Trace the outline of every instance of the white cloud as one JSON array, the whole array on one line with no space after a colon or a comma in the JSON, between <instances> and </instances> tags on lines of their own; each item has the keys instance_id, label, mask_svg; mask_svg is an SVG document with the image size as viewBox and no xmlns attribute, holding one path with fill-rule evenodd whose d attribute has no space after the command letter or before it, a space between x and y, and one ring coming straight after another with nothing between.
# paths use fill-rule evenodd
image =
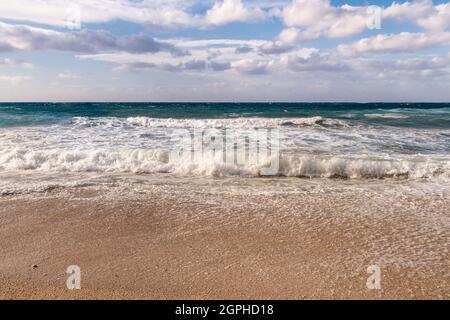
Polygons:
<instances>
[{"instance_id":1,"label":"white cloud","mask_svg":"<svg viewBox=\"0 0 450 320\"><path fill-rule=\"evenodd\" d=\"M273 67L275 63L273 60L250 59L242 59L235 61L232 66L236 71L247 74L256 75L261 74L265 74L269 72L269 69Z\"/></svg>"},{"instance_id":2,"label":"white cloud","mask_svg":"<svg viewBox=\"0 0 450 320\"><path fill-rule=\"evenodd\" d=\"M402 3L398 3L394 2L391 6L388 7L383 10L383 18L388 19L393 19L415 21L423 17L428 16L432 14L434 9L432 0L418 0L411 2L407 1Z\"/></svg>"},{"instance_id":3,"label":"white cloud","mask_svg":"<svg viewBox=\"0 0 450 320\"><path fill-rule=\"evenodd\" d=\"M230 0L209 0L205 1L197 0L80 0L68 2L61 0L13 0L15 1L0 1L0 18L31 22L61 27L66 27L71 15L71 8L77 5L80 9L81 17L81 24L104 23L117 20L129 21L144 25L153 25L169 27L193 27L216 26L234 22L253 22L276 15L281 17L288 29L280 35L280 39L294 41L300 41L323 37L337 38L350 36L358 34L365 30L373 14L369 9L369 5L359 6L352 6L348 5L336 6L332 5L330 0L292 0L289 4L287 0L280 1ZM412 22L428 30L443 30L450 27L450 3L434 5L432 0L417 0L412 2L394 3L383 10L383 20L395 19L401 21ZM194 8L199 5L210 8L203 14L195 11ZM0 51L2 46L0 42Z\"/></svg>"},{"instance_id":4,"label":"white cloud","mask_svg":"<svg viewBox=\"0 0 450 320\"><path fill-rule=\"evenodd\" d=\"M369 5L361 6L353 6L347 5L337 6L333 6L329 0L293 0L291 4L285 7L281 12L281 16L287 28L280 33L279 40L288 43L295 43L315 39L322 37L333 38L339 38L357 35L368 29L368 27L377 12ZM394 2L386 8L380 8L381 20L382 23L391 20L413 23L426 30L439 31L446 31L450 26L450 3L434 5L432 0L417 0L412 2L398 3Z\"/></svg>"},{"instance_id":5,"label":"white cloud","mask_svg":"<svg viewBox=\"0 0 450 320\"><path fill-rule=\"evenodd\" d=\"M401 21L410 21L427 30L442 31L448 29L450 26L450 5L449 3L434 5L432 0L417 0L412 2L394 3L383 11L383 17L386 19L395 19Z\"/></svg>"},{"instance_id":6,"label":"white cloud","mask_svg":"<svg viewBox=\"0 0 450 320\"><path fill-rule=\"evenodd\" d=\"M80 55L79 58L100 61L104 61L120 65L113 70L119 71L143 71L157 69L174 72L189 71L191 72L211 70L218 71L223 71L230 68L230 63L234 54L234 48L245 42L243 41L219 40L204 41L182 40L177 39L171 42L172 44L189 51L189 55L174 55L167 52L158 52L153 54L141 53L118 52L86 55Z\"/></svg>"},{"instance_id":7,"label":"white cloud","mask_svg":"<svg viewBox=\"0 0 450 320\"><path fill-rule=\"evenodd\" d=\"M142 0L138 1L130 0L78 0L69 2L62 0L16 0L12 1L0 1L0 17L3 18L23 21L27 21L54 26L65 27L72 14L71 10L74 6L78 6L80 10L82 24L99 23L103 23L115 20L122 20L145 24L150 24L168 26L183 26L195 24L196 17L191 15L187 12L187 8L192 4L192 1L164 0Z\"/></svg>"},{"instance_id":8,"label":"white cloud","mask_svg":"<svg viewBox=\"0 0 450 320\"><path fill-rule=\"evenodd\" d=\"M73 15L73 8L79 10L82 25L98 23L104 23L119 20L129 21L144 25L154 25L168 27L195 27L220 25L233 22L248 22L263 19L275 7L281 6L285 2L254 2L250 5L246 5L240 0L221 0L217 2L197 0L78 0L69 2L62 0L14 0L14 1L0 1L0 18L32 22L47 25L62 27L66 27ZM196 5L206 5L211 5L205 14L195 13L193 9Z\"/></svg>"},{"instance_id":9,"label":"white cloud","mask_svg":"<svg viewBox=\"0 0 450 320\"><path fill-rule=\"evenodd\" d=\"M324 36L332 38L345 37L355 35L360 33L366 29L372 13L368 9L368 7L357 7L346 5L338 7L332 6L329 0L294 0L291 4L285 7L281 14L284 22L290 29L285 30L279 37L285 41L296 41L306 39L312 39ZM300 30L294 28L302 28Z\"/></svg>"},{"instance_id":10,"label":"white cloud","mask_svg":"<svg viewBox=\"0 0 450 320\"><path fill-rule=\"evenodd\" d=\"M450 57L442 57L436 56L438 57L417 58L413 58L401 60L394 60L390 61L382 60L368 61L367 65L374 69L386 71L407 71L411 72L420 71L425 71L445 69L450 66Z\"/></svg>"},{"instance_id":11,"label":"white cloud","mask_svg":"<svg viewBox=\"0 0 450 320\"><path fill-rule=\"evenodd\" d=\"M434 30L448 30L450 27L450 4L448 3L446 4L442 4L434 7L433 13L427 16L420 18L417 23L421 26L427 29Z\"/></svg>"},{"instance_id":12,"label":"white cloud","mask_svg":"<svg viewBox=\"0 0 450 320\"><path fill-rule=\"evenodd\" d=\"M337 49L343 56L351 56L365 54L376 53L380 54L389 53L412 52L431 47L450 44L450 32L436 33L417 33L401 32L403 33L388 35L379 35L367 38L365 38L351 44L345 45L339 45Z\"/></svg>"},{"instance_id":13,"label":"white cloud","mask_svg":"<svg viewBox=\"0 0 450 320\"><path fill-rule=\"evenodd\" d=\"M107 62L115 72L136 72L130 79L141 79L139 86L148 80L157 85L176 82L189 90L191 80L200 91L210 85L206 78L220 84L227 83L228 87L217 86L217 91L232 89L241 93L250 92L235 79L254 84L255 92L258 96L258 85L274 83L280 91L299 93L299 86L316 87L318 93L356 86L371 91L376 80L385 81L388 89L398 80L404 83L419 82L425 79L440 79L439 84L446 84L450 78L450 53L442 56L436 51L419 52L423 49L450 46L450 4L435 4L430 0L395 3L382 10L383 29L386 21L395 21L397 29L411 32L391 33L393 29L373 31L374 36L364 38L356 37L350 42L336 39L357 36L365 31L372 14L365 2L362 6L333 5L331 0L162 0L78 0L70 3L80 5L82 30L66 30L52 27L66 27L69 2L60 0L16 0L0 2L0 40L0 52L9 58L0 58L0 70L7 74L0 76L1 83L19 84L32 78L25 76L13 76L10 69L31 67L30 63L13 58L17 51L45 50L71 52L79 59ZM205 29L237 22L250 23L263 20L268 23L267 28L261 29L261 40L245 40L248 36L245 25L239 35L234 28L225 31L227 35L236 35L234 39L220 39L224 27L214 31ZM88 24L115 21L123 20L154 28L143 28L143 33L120 36L111 31L103 31L97 26L91 30ZM62 66L42 66L60 79L73 80L57 82L74 85L84 76L73 71L80 70L69 64ZM336 40L321 42L323 49L305 48L303 42L320 38L331 38ZM201 39L175 38L180 28L199 28L199 32L183 32L178 35L194 34ZM281 26L273 22L273 16L285 23L278 37L266 36ZM160 39L149 36L156 25L175 29L157 33ZM411 53L403 61L394 55L400 53ZM182 96L185 90L165 90ZM419 30L411 31L411 24L417 26ZM282 96L280 92L273 92L274 96ZM176 77L169 72L179 72Z\"/></svg>"},{"instance_id":14,"label":"white cloud","mask_svg":"<svg viewBox=\"0 0 450 320\"><path fill-rule=\"evenodd\" d=\"M315 39L319 37L318 33L310 30L302 31L296 28L292 27L284 29L279 35L278 38L280 42L287 44L293 44L311 40Z\"/></svg>"},{"instance_id":15,"label":"white cloud","mask_svg":"<svg viewBox=\"0 0 450 320\"><path fill-rule=\"evenodd\" d=\"M286 55L281 58L280 61L288 71L295 72L315 72L319 71L328 72L345 72L351 70L350 63L347 61L334 56L327 52L321 52L317 49L314 49L302 49Z\"/></svg>"},{"instance_id":16,"label":"white cloud","mask_svg":"<svg viewBox=\"0 0 450 320\"><path fill-rule=\"evenodd\" d=\"M267 52L274 43L267 41L234 41L226 40L197 41L189 40L174 40L177 46L188 49L191 55L179 56L174 56L164 52L153 54L110 53L87 55L81 55L80 58L108 62L117 64L116 71L146 71L156 69L173 72L185 71L202 73L209 72L234 72L252 75L272 74L279 72L294 72L315 71L334 72L348 69L344 62L340 62L334 56L333 60L327 52L322 53L318 49L310 48L283 50L279 52ZM247 50L238 50L245 47Z\"/></svg>"},{"instance_id":17,"label":"white cloud","mask_svg":"<svg viewBox=\"0 0 450 320\"><path fill-rule=\"evenodd\" d=\"M178 40L171 41L178 46L190 51L190 55L182 56L174 56L164 52L159 52L155 54L117 53L109 53L79 56L84 59L109 62L115 65L115 71L152 72L165 71L201 75L202 77L220 74L220 80L230 77L243 76L261 77L267 79L300 75L302 79L309 78L313 81L342 81L347 83L360 82L369 82L379 79L386 81L394 81L399 78L406 82L410 79L447 79L450 74L450 61L447 56L416 57L412 59L402 60L376 56L371 58L363 57L366 53L393 52L401 49L394 46L396 40L381 40L381 44L368 44L351 47L339 47L340 50L307 48L295 48L279 53L264 53L263 48L274 43L267 41L221 40ZM410 36L404 35L404 42L410 42L417 34Z\"/></svg>"},{"instance_id":18,"label":"white cloud","mask_svg":"<svg viewBox=\"0 0 450 320\"><path fill-rule=\"evenodd\" d=\"M244 6L241 0L224 0L220 2L216 2L214 6L209 10L207 11L205 19L207 25L221 25L233 22L247 22L261 20L265 18L266 16L265 12L259 8L253 8Z\"/></svg>"},{"instance_id":19,"label":"white cloud","mask_svg":"<svg viewBox=\"0 0 450 320\"><path fill-rule=\"evenodd\" d=\"M23 25L13 25L0 22L0 37L9 49L9 51L18 50L53 50L92 53L106 51L124 51L138 53L146 52L155 53L161 51L171 52L173 54L183 54L183 52L166 43L158 41L146 35L140 34L124 37L117 37L106 31L85 29L74 32L62 32Z\"/></svg>"}]
</instances>

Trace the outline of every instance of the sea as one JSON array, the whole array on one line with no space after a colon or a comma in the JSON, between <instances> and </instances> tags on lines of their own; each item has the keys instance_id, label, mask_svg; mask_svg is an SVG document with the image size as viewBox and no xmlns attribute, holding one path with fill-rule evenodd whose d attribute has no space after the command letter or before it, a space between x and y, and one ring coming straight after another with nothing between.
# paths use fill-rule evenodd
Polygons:
<instances>
[{"instance_id":1,"label":"sea","mask_svg":"<svg viewBox=\"0 0 450 320\"><path fill-rule=\"evenodd\" d=\"M446 103L188 103L0 103L0 192L9 193L14 189L42 185L44 180L59 183L72 176L72 184L79 178L78 183L87 177L126 176L139 176L142 180L153 175L173 177L181 180L196 177L208 179L265 179L317 179L333 181L400 181L431 182L447 190L450 180L450 104Z\"/></svg>"}]
</instances>

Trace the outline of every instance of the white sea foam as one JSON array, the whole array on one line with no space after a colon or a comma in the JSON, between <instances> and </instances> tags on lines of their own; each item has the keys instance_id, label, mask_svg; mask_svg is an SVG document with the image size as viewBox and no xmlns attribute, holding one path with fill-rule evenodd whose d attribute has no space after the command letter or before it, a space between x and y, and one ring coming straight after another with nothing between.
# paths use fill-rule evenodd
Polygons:
<instances>
[{"instance_id":1,"label":"white sea foam","mask_svg":"<svg viewBox=\"0 0 450 320\"><path fill-rule=\"evenodd\" d=\"M201 132L203 141L195 141L196 151L215 145L210 141L220 141L223 134L247 138L253 128L276 128L280 134L279 149L281 153L277 175L285 177L365 179L392 179L425 180L447 185L450 179L450 131L444 129L398 128L366 125L319 117L305 118L241 118L219 119L161 119L144 117L128 118L83 118L73 118L70 124L66 122L49 126L35 126L0 128L0 180L8 174L19 175L26 173L32 176L47 175L64 177L69 173L82 176L92 174L146 174L167 173L182 177L191 176L205 177L220 176L259 177L273 160L260 155L259 162L246 161L241 165L223 163L223 155L214 156L210 154L192 161L189 157L172 157L171 152L187 148L180 148L180 144L185 143L184 139L197 131Z\"/></svg>"},{"instance_id":2,"label":"white sea foam","mask_svg":"<svg viewBox=\"0 0 450 320\"><path fill-rule=\"evenodd\" d=\"M175 119L171 118L167 119L143 117L131 117L126 119L112 118L95 118L77 117L72 119L73 124L80 126L104 126L109 127L130 126L134 126L152 128L274 128L287 126L298 127L305 126L346 127L350 124L341 120L320 117L298 118L250 118L206 119Z\"/></svg>"},{"instance_id":3,"label":"white sea foam","mask_svg":"<svg viewBox=\"0 0 450 320\"><path fill-rule=\"evenodd\" d=\"M0 154L0 170L9 172L18 171L63 172L102 172L125 173L170 173L182 176L194 175L207 176L259 176L262 169L268 166L273 159L262 159L258 162L248 162L241 165L237 165L223 162L221 157L214 156L207 154L202 158L192 160L189 156L172 158L167 150L128 149L116 150L64 150L58 149L42 150L12 149ZM394 159L366 157L367 156L352 157L298 154L281 154L278 175L289 177L327 178L369 179L392 178L417 179L450 179L450 160L427 157L407 157Z\"/></svg>"},{"instance_id":4,"label":"white sea foam","mask_svg":"<svg viewBox=\"0 0 450 320\"><path fill-rule=\"evenodd\" d=\"M365 114L365 117L369 118L373 118L390 119L406 119L410 117L408 116L403 114L393 113L383 113L381 114Z\"/></svg>"}]
</instances>

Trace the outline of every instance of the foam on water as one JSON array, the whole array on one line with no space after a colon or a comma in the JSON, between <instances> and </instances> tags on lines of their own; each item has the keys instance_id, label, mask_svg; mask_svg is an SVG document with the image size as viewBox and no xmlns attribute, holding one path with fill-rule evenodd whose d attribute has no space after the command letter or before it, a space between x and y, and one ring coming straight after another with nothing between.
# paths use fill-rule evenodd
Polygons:
<instances>
[{"instance_id":1,"label":"foam on water","mask_svg":"<svg viewBox=\"0 0 450 320\"><path fill-rule=\"evenodd\" d=\"M321 126L330 127L334 126L343 127L348 127L349 123L341 120L333 119L328 119L318 116L317 117L299 118L241 118L219 119L167 119L143 117L131 117L126 119L110 118L98 118L76 117L72 119L73 125L90 127L95 126L117 127L132 126L137 126L151 128L276 128L282 126L290 126L294 127L309 126Z\"/></svg>"},{"instance_id":2,"label":"foam on water","mask_svg":"<svg viewBox=\"0 0 450 320\"><path fill-rule=\"evenodd\" d=\"M275 177L327 178L332 179L340 178L353 180L382 179L416 181L428 180L448 188L450 177L450 110L449 106L409 105L361 105L244 104L208 105L162 104L152 105L98 104L61 105L47 104L26 105L0 105L0 177L19 175L25 174L64 175L70 173L81 175L90 173L107 174L169 174L179 177L260 177L265 168L276 160L280 163ZM247 161L239 165L223 161L223 156L206 153L201 157L172 157L183 141L179 133L187 130L215 130L245 137L251 129L277 129L280 135L278 156L259 157L258 161ZM205 131L204 137L211 142L211 132ZM255 158L241 153L236 156L242 158Z\"/></svg>"},{"instance_id":3,"label":"foam on water","mask_svg":"<svg viewBox=\"0 0 450 320\"><path fill-rule=\"evenodd\" d=\"M183 176L192 175L217 176L260 176L263 169L269 166L275 159L268 157L264 159L239 165L224 162L221 156L206 154L200 159L193 159L189 156L171 158L171 153L166 150L126 149L113 151L109 150L67 150L61 149L39 150L13 149L2 153L0 157L0 170L5 171L36 170L42 172L104 172L127 173L171 173ZM384 178L415 179L431 179L435 178L450 179L450 160L415 156L401 159L378 158L359 156L350 157L291 154L281 154L277 176L317 178L379 179Z\"/></svg>"},{"instance_id":4,"label":"foam on water","mask_svg":"<svg viewBox=\"0 0 450 320\"><path fill-rule=\"evenodd\" d=\"M383 113L379 114L366 114L364 115L368 118L374 118L391 119L408 119L409 117L408 115L392 113Z\"/></svg>"}]
</instances>

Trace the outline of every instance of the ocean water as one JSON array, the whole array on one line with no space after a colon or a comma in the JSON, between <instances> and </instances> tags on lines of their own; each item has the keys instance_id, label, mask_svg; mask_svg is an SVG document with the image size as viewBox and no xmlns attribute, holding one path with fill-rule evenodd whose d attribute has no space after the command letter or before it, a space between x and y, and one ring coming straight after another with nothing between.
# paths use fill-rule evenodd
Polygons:
<instances>
[{"instance_id":1,"label":"ocean water","mask_svg":"<svg viewBox=\"0 0 450 320\"><path fill-rule=\"evenodd\" d=\"M103 103L56 104L50 103L0 103L0 176L5 181L15 176L49 174L54 176L79 173L152 175L157 174L168 174L179 177L199 176L212 177L261 177L264 168L276 160L276 170L270 174L278 178L286 177L361 180L385 179L398 180L431 181L444 185L450 183L450 104L367 104L329 103L316 104L288 103L259 104L151 103ZM217 141L228 135L236 139L254 134L254 132L277 133L277 139L265 145L268 150L264 157L251 157L254 150L247 145L240 151L235 144L230 146L225 143L217 148ZM199 133L202 140L200 144L203 156L172 156L178 152L198 145ZM217 153L218 148L224 152L246 153L234 157L235 161L224 162L225 156ZM186 141L186 134L191 137L192 141Z\"/></svg>"}]
</instances>

